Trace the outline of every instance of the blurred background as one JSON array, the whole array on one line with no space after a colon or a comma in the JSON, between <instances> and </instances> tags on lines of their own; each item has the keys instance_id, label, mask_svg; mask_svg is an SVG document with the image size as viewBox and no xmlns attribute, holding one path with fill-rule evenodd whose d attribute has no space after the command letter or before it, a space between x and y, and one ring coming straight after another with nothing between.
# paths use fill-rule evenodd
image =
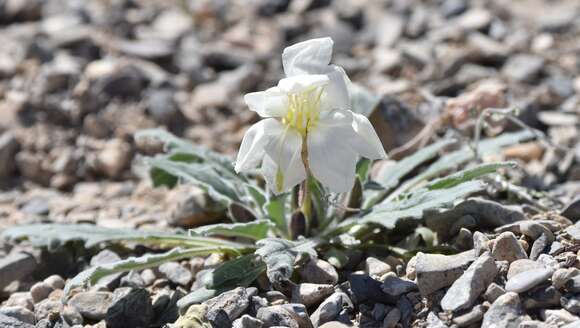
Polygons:
<instances>
[{"instance_id":1,"label":"blurred background","mask_svg":"<svg viewBox=\"0 0 580 328\"><path fill-rule=\"evenodd\" d=\"M135 144L133 133L142 128L162 127L207 147L234 155L246 128L258 118L243 104L244 93L269 88L282 77L281 51L290 44L313 37L331 36L335 43L334 63L344 67L352 80L380 97L381 102L370 117L387 150L402 146L427 125L433 127L431 135L451 130L468 135L470 123L484 107L518 108L521 121L548 134L553 143L577 150L580 83L580 2L576 0L549 1L455 0L183 0L179 1L123 0L1 0L0 5L0 181L0 218L10 218L2 225L32 215L48 215L80 221L97 221L102 217L132 218L128 221L100 224L137 226L154 222L153 214L167 209L153 206L167 197L160 192L137 185L131 163L137 154L149 152L148 145ZM537 141L512 149L508 157L522 159L536 189L546 188L556 182L580 180L580 167L574 151L549 157ZM73 198L61 199L61 192L72 192ZM126 201L137 198L139 205ZM124 202L116 208L113 201Z\"/></svg>"}]
</instances>

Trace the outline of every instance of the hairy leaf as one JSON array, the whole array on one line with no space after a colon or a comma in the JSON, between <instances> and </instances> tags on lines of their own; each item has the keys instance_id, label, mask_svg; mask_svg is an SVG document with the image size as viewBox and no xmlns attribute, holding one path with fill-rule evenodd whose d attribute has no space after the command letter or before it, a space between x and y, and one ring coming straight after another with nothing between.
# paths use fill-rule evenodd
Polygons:
<instances>
[{"instance_id":1,"label":"hairy leaf","mask_svg":"<svg viewBox=\"0 0 580 328\"><path fill-rule=\"evenodd\" d=\"M215 270L203 276L202 282L206 288L220 291L227 290L241 286L248 286L261 274L266 270L266 266L264 262L257 258L256 254L249 254L226 262L217 267Z\"/></svg>"},{"instance_id":2,"label":"hairy leaf","mask_svg":"<svg viewBox=\"0 0 580 328\"><path fill-rule=\"evenodd\" d=\"M302 255L307 255L311 257L316 257L317 253L314 249L314 242L309 240L303 241L292 241L276 238L269 238L258 241L256 245L258 248L255 253L260 256L267 266L267 275L270 281L274 284L279 284L289 280L292 274L295 262Z\"/></svg>"},{"instance_id":3,"label":"hairy leaf","mask_svg":"<svg viewBox=\"0 0 580 328\"><path fill-rule=\"evenodd\" d=\"M273 222L280 233L287 234L286 209L286 204L287 194L281 194L276 196L271 197L265 205L264 204L264 209L267 215L267 218Z\"/></svg>"},{"instance_id":4,"label":"hairy leaf","mask_svg":"<svg viewBox=\"0 0 580 328\"><path fill-rule=\"evenodd\" d=\"M206 255L221 251L221 248L211 247L201 247L197 248L175 248L165 253L159 254L149 254L139 257L132 257L121 261L95 266L81 272L69 281L65 286L63 298L66 298L69 293L73 288L83 286L87 284L91 285L95 283L105 276L120 272L125 272L133 270L138 270L158 266L164 263L190 257Z\"/></svg>"},{"instance_id":5,"label":"hairy leaf","mask_svg":"<svg viewBox=\"0 0 580 328\"><path fill-rule=\"evenodd\" d=\"M216 246L220 245L235 248L246 247L241 244L219 239L202 237L191 237L181 234L158 232L152 232L129 229L116 229L106 228L88 224L36 224L32 225L27 225L11 227L3 231L0 236L15 241L28 239L34 247L43 247L56 248L69 242L78 241L84 242L84 247L89 248L94 247L101 243L124 242L132 242L150 245L156 245L164 247L177 246Z\"/></svg>"},{"instance_id":6,"label":"hairy leaf","mask_svg":"<svg viewBox=\"0 0 580 328\"><path fill-rule=\"evenodd\" d=\"M457 185L466 181L472 180L487 174L497 172L497 170L501 168L512 167L517 167L517 162L499 162L493 163L482 164L469 168L463 170L447 176L442 178L437 179L430 182L426 187L431 190L449 188Z\"/></svg>"},{"instance_id":7,"label":"hairy leaf","mask_svg":"<svg viewBox=\"0 0 580 328\"><path fill-rule=\"evenodd\" d=\"M395 187L399 184L400 180L420 165L436 157L441 150L456 142L456 140L450 139L443 139L445 140L438 141L424 148L417 151L411 155L382 170L375 179L375 181L382 185L387 191Z\"/></svg>"},{"instance_id":8,"label":"hairy leaf","mask_svg":"<svg viewBox=\"0 0 580 328\"><path fill-rule=\"evenodd\" d=\"M135 135L135 139L145 139L149 138L158 140L164 143L166 150L171 153L186 153L197 157L204 162L214 165L218 170L230 177L241 179L241 177L235 173L232 159L227 156L221 154L210 150L202 146L194 145L187 141L176 136L165 130L159 129L149 129L138 131Z\"/></svg>"},{"instance_id":9,"label":"hairy leaf","mask_svg":"<svg viewBox=\"0 0 580 328\"><path fill-rule=\"evenodd\" d=\"M355 223L359 224L370 222L379 224L389 229L394 228L398 220L405 218L422 218L424 210L450 207L467 196L476 192L483 190L485 186L482 181L476 180L462 183L450 188L431 190L424 188L411 192L402 196L402 199L398 199L382 203L374 208L374 210L361 218L347 220L341 225L347 225Z\"/></svg>"},{"instance_id":10,"label":"hairy leaf","mask_svg":"<svg viewBox=\"0 0 580 328\"><path fill-rule=\"evenodd\" d=\"M167 158L159 157L149 158L144 161L149 165L162 170L185 181L193 183L205 189L212 198L222 201L228 204L233 201L240 201L234 185L231 180L225 179L219 172L215 170L213 166L203 163L188 163L173 161Z\"/></svg>"},{"instance_id":11,"label":"hairy leaf","mask_svg":"<svg viewBox=\"0 0 580 328\"><path fill-rule=\"evenodd\" d=\"M263 220L254 221L245 223L219 224L215 224L203 226L189 230L190 236L212 236L235 237L241 237L256 240L266 238L269 231L274 225L271 221Z\"/></svg>"},{"instance_id":12,"label":"hairy leaf","mask_svg":"<svg viewBox=\"0 0 580 328\"><path fill-rule=\"evenodd\" d=\"M475 154L471 147L466 145L460 149L449 153L442 156L425 170L404 183L388 196L386 200L392 200L420 185L423 182L437 177L445 173L456 169L460 166L465 164L474 158ZM479 156L483 156L499 152L504 147L518 143L534 137L532 132L526 130L513 133L507 133L495 138L487 139L479 143L477 146Z\"/></svg>"}]
</instances>

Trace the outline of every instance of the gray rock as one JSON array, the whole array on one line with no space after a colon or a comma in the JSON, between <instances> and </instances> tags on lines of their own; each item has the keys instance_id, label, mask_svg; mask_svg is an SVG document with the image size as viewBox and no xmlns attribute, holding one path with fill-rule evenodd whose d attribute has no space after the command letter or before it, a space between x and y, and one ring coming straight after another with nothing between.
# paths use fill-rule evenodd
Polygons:
<instances>
[{"instance_id":1,"label":"gray rock","mask_svg":"<svg viewBox=\"0 0 580 328\"><path fill-rule=\"evenodd\" d=\"M498 298L504 294L506 293L505 289L497 284L492 282L488 287L484 293L484 297L488 302L492 303Z\"/></svg>"},{"instance_id":2,"label":"gray rock","mask_svg":"<svg viewBox=\"0 0 580 328\"><path fill-rule=\"evenodd\" d=\"M47 298L49 295L54 289L53 287L48 284L44 282L38 282L33 285L30 290L30 294L34 303L38 303L43 300Z\"/></svg>"},{"instance_id":3,"label":"gray rock","mask_svg":"<svg viewBox=\"0 0 580 328\"><path fill-rule=\"evenodd\" d=\"M519 259L526 259L527 255L525 251L512 232L502 232L495 240L492 252L493 257L498 261L505 261L512 262Z\"/></svg>"},{"instance_id":4,"label":"gray rock","mask_svg":"<svg viewBox=\"0 0 580 328\"><path fill-rule=\"evenodd\" d=\"M578 197L573 200L564 206L564 207L560 214L565 217L573 221L573 222L577 222L580 221L580 197Z\"/></svg>"},{"instance_id":5,"label":"gray rock","mask_svg":"<svg viewBox=\"0 0 580 328\"><path fill-rule=\"evenodd\" d=\"M579 275L580 275L580 271L576 268L562 268L554 271L554 272L551 279L552 281L552 285L558 289L562 289L570 280Z\"/></svg>"},{"instance_id":6,"label":"gray rock","mask_svg":"<svg viewBox=\"0 0 580 328\"><path fill-rule=\"evenodd\" d=\"M489 246L489 238L484 234L476 230L473 234L473 243L475 252L475 256L479 256L486 252L490 252L491 250Z\"/></svg>"},{"instance_id":7,"label":"gray rock","mask_svg":"<svg viewBox=\"0 0 580 328\"><path fill-rule=\"evenodd\" d=\"M383 292L391 296L395 297L418 289L417 284L412 281L402 279L398 277L393 273L389 274L384 278L382 288Z\"/></svg>"},{"instance_id":8,"label":"gray rock","mask_svg":"<svg viewBox=\"0 0 580 328\"><path fill-rule=\"evenodd\" d=\"M540 317L545 320L543 321L553 327L559 327L571 323L580 321L579 317L572 314L564 309L559 309L555 310L549 309L540 310Z\"/></svg>"},{"instance_id":9,"label":"gray rock","mask_svg":"<svg viewBox=\"0 0 580 328\"><path fill-rule=\"evenodd\" d=\"M91 266L95 266L103 264L107 264L116 262L121 261L121 257L114 252L108 249L104 249L94 256L92 257L90 262ZM118 284L119 280L123 273L116 273L103 277L96 282L95 286L102 286L107 288L112 289Z\"/></svg>"},{"instance_id":10,"label":"gray rock","mask_svg":"<svg viewBox=\"0 0 580 328\"><path fill-rule=\"evenodd\" d=\"M0 315L0 328L32 328L36 327L34 325L29 323L23 322L13 317L8 316L1 314Z\"/></svg>"},{"instance_id":11,"label":"gray rock","mask_svg":"<svg viewBox=\"0 0 580 328\"><path fill-rule=\"evenodd\" d=\"M469 312L453 318L453 323L460 327L468 327L482 321L484 314L484 310L481 304L473 307Z\"/></svg>"},{"instance_id":12,"label":"gray rock","mask_svg":"<svg viewBox=\"0 0 580 328\"><path fill-rule=\"evenodd\" d=\"M86 319L99 321L105 318L108 310L113 300L113 294L109 292L94 292L91 291L87 292L81 292L75 295L70 299L69 304L73 307Z\"/></svg>"},{"instance_id":13,"label":"gray rock","mask_svg":"<svg viewBox=\"0 0 580 328\"><path fill-rule=\"evenodd\" d=\"M193 277L192 273L187 269L180 264L175 262L169 262L163 264L159 266L159 272L166 278L173 283L184 286L188 285L192 281Z\"/></svg>"},{"instance_id":14,"label":"gray rock","mask_svg":"<svg viewBox=\"0 0 580 328\"><path fill-rule=\"evenodd\" d=\"M48 284L48 285L54 289L64 289L65 285L65 281L64 280L61 276L57 275L52 275L44 279L44 283Z\"/></svg>"},{"instance_id":15,"label":"gray rock","mask_svg":"<svg viewBox=\"0 0 580 328\"><path fill-rule=\"evenodd\" d=\"M470 307L480 294L484 292L488 286L495 278L498 272L497 268L493 259L488 252L473 262L461 277L456 280L449 289L441 301L441 307L447 311L455 311Z\"/></svg>"},{"instance_id":16,"label":"gray rock","mask_svg":"<svg viewBox=\"0 0 580 328\"><path fill-rule=\"evenodd\" d=\"M552 275L552 270L544 268L540 268L538 269L528 270L517 274L512 277L507 281L506 286L506 291L511 292L521 293L527 291L536 286L548 280Z\"/></svg>"},{"instance_id":17,"label":"gray rock","mask_svg":"<svg viewBox=\"0 0 580 328\"><path fill-rule=\"evenodd\" d=\"M338 282L338 274L335 268L329 263L323 260L319 259L311 259L307 264L303 266L299 269L299 273L303 281L305 282L317 284L327 284L336 285Z\"/></svg>"},{"instance_id":18,"label":"gray rock","mask_svg":"<svg viewBox=\"0 0 580 328\"><path fill-rule=\"evenodd\" d=\"M402 315L400 310L399 309L395 307L390 310L384 318L382 327L385 328L395 328L401 319Z\"/></svg>"},{"instance_id":19,"label":"gray rock","mask_svg":"<svg viewBox=\"0 0 580 328\"><path fill-rule=\"evenodd\" d=\"M337 320L341 312L345 310L348 312L353 310L354 306L348 295L342 292L335 292L320 304L320 305L314 312L311 316L311 320L315 328L323 324L335 320Z\"/></svg>"},{"instance_id":20,"label":"gray rock","mask_svg":"<svg viewBox=\"0 0 580 328\"><path fill-rule=\"evenodd\" d=\"M469 216L475 219L478 227L485 228L494 228L526 219L521 209L503 205L493 201L478 198L474 198L463 202L450 210L437 213L430 213L425 219L426 226L436 232L445 240L452 236L452 232L450 227L456 226L457 221L464 217Z\"/></svg>"},{"instance_id":21,"label":"gray rock","mask_svg":"<svg viewBox=\"0 0 580 328\"><path fill-rule=\"evenodd\" d=\"M221 294L205 302L208 307L206 317L211 320L215 317L217 317L219 312L225 313L231 322L233 321L245 313L250 303L250 296L245 288L241 287L235 289Z\"/></svg>"},{"instance_id":22,"label":"gray rock","mask_svg":"<svg viewBox=\"0 0 580 328\"><path fill-rule=\"evenodd\" d=\"M481 327L484 328L517 328L522 320L524 312L518 295L512 292L508 292L497 299L485 314Z\"/></svg>"},{"instance_id":23,"label":"gray rock","mask_svg":"<svg viewBox=\"0 0 580 328\"><path fill-rule=\"evenodd\" d=\"M35 305L34 310L36 320L40 320L48 318L52 315L50 314L58 313L60 310L62 305L59 301L52 299L48 298L50 299L46 299Z\"/></svg>"},{"instance_id":24,"label":"gray rock","mask_svg":"<svg viewBox=\"0 0 580 328\"><path fill-rule=\"evenodd\" d=\"M366 272L370 275L376 278L378 278L387 273L392 271L392 269L390 265L373 257L368 257L365 262L366 266Z\"/></svg>"},{"instance_id":25,"label":"gray rock","mask_svg":"<svg viewBox=\"0 0 580 328\"><path fill-rule=\"evenodd\" d=\"M520 259L511 263L507 274L507 278L508 280L512 277L522 272L537 269L546 268L540 263L527 259Z\"/></svg>"},{"instance_id":26,"label":"gray rock","mask_svg":"<svg viewBox=\"0 0 580 328\"><path fill-rule=\"evenodd\" d=\"M2 289L12 282L26 277L35 271L38 265L34 257L29 254L23 253L12 253L7 256L1 259L0 260L0 289Z\"/></svg>"},{"instance_id":27,"label":"gray rock","mask_svg":"<svg viewBox=\"0 0 580 328\"><path fill-rule=\"evenodd\" d=\"M126 276L122 277L120 282L120 286L123 287L142 288L147 286L144 280L141 275L136 270L135 272L134 270L129 272Z\"/></svg>"},{"instance_id":28,"label":"gray rock","mask_svg":"<svg viewBox=\"0 0 580 328\"><path fill-rule=\"evenodd\" d=\"M127 55L150 60L166 59L172 56L174 52L174 50L171 42L165 40L155 39L146 39L142 40L122 40L117 42L115 46L120 52Z\"/></svg>"},{"instance_id":29,"label":"gray rock","mask_svg":"<svg viewBox=\"0 0 580 328\"><path fill-rule=\"evenodd\" d=\"M427 327L434 328L447 328L448 326L444 323L439 318L435 313L431 312L430 311L426 319Z\"/></svg>"},{"instance_id":30,"label":"gray rock","mask_svg":"<svg viewBox=\"0 0 580 328\"><path fill-rule=\"evenodd\" d=\"M511 56L505 64L502 69L502 74L515 81L520 82L533 82L537 77L541 71L544 65L544 59L540 57L535 55L523 54L517 54L519 55Z\"/></svg>"},{"instance_id":31,"label":"gray rock","mask_svg":"<svg viewBox=\"0 0 580 328\"><path fill-rule=\"evenodd\" d=\"M399 40L402 35L404 30L404 26L405 22L399 16L388 14L383 14L383 16L376 26L375 41L379 48L390 48Z\"/></svg>"},{"instance_id":32,"label":"gray rock","mask_svg":"<svg viewBox=\"0 0 580 328\"><path fill-rule=\"evenodd\" d=\"M147 100L147 109L149 113L153 118L157 122L163 124L171 124L175 122L180 116L180 112L174 98L174 91L170 89L165 88L163 89L155 89L148 93Z\"/></svg>"},{"instance_id":33,"label":"gray rock","mask_svg":"<svg viewBox=\"0 0 580 328\"><path fill-rule=\"evenodd\" d=\"M473 8L464 13L458 17L458 24L462 29L467 30L480 30L484 29L489 26L493 18L492 14L488 10L481 8Z\"/></svg>"},{"instance_id":34,"label":"gray rock","mask_svg":"<svg viewBox=\"0 0 580 328\"><path fill-rule=\"evenodd\" d=\"M331 295L334 291L334 286L332 285L302 283L295 286L292 291L292 303L299 303L303 304L308 307L320 304L321 301Z\"/></svg>"},{"instance_id":35,"label":"gray rock","mask_svg":"<svg viewBox=\"0 0 580 328\"><path fill-rule=\"evenodd\" d=\"M29 292L15 292L10 295L8 299L4 302L3 302L2 306L12 307L12 306L25 308L31 311L35 310L34 309L34 304L31 296Z\"/></svg>"},{"instance_id":36,"label":"gray rock","mask_svg":"<svg viewBox=\"0 0 580 328\"><path fill-rule=\"evenodd\" d=\"M261 308L258 311L257 318L263 322L265 327L282 326L292 328L311 328L313 327L305 307L301 304L291 304L278 305Z\"/></svg>"},{"instance_id":37,"label":"gray rock","mask_svg":"<svg viewBox=\"0 0 580 328\"><path fill-rule=\"evenodd\" d=\"M545 286L547 287L536 288L526 294L526 297L523 302L524 308L527 310L532 310L542 308L547 308L555 306L560 305L561 294L555 287L551 286Z\"/></svg>"},{"instance_id":38,"label":"gray rock","mask_svg":"<svg viewBox=\"0 0 580 328\"><path fill-rule=\"evenodd\" d=\"M382 283L379 281L366 274L351 274L348 279L352 293L353 300L357 303L365 303L369 302L373 303L396 304L397 298L389 295L381 290Z\"/></svg>"},{"instance_id":39,"label":"gray rock","mask_svg":"<svg viewBox=\"0 0 580 328\"><path fill-rule=\"evenodd\" d=\"M112 304L108 308L106 314L105 321L110 328L135 327L148 327L153 317L153 309L150 298L149 292L145 289L141 288L137 289L133 289L129 287L123 287L115 290L113 296Z\"/></svg>"},{"instance_id":40,"label":"gray rock","mask_svg":"<svg viewBox=\"0 0 580 328\"><path fill-rule=\"evenodd\" d=\"M26 308L18 306L9 306L7 307L5 306L0 308L0 314L7 316L12 317L22 322L31 324L35 324L35 317L34 313L30 310Z\"/></svg>"},{"instance_id":41,"label":"gray rock","mask_svg":"<svg viewBox=\"0 0 580 328\"><path fill-rule=\"evenodd\" d=\"M445 0L439 8L440 11L443 16L447 18L461 14L467 10L468 8L468 2L465 0Z\"/></svg>"},{"instance_id":42,"label":"gray rock","mask_svg":"<svg viewBox=\"0 0 580 328\"><path fill-rule=\"evenodd\" d=\"M580 314L580 296L571 294L569 295L564 295L561 299L561 304L564 308L565 309L570 312L577 315Z\"/></svg>"},{"instance_id":43,"label":"gray rock","mask_svg":"<svg viewBox=\"0 0 580 328\"><path fill-rule=\"evenodd\" d=\"M535 320L525 320L520 323L519 328L550 328L550 326L543 322Z\"/></svg>"},{"instance_id":44,"label":"gray rock","mask_svg":"<svg viewBox=\"0 0 580 328\"><path fill-rule=\"evenodd\" d=\"M468 251L455 255L448 256L436 254L430 254L418 253L415 267L416 269L417 283L420 293L425 296L450 285L463 274L464 270L468 267L471 262L475 260L474 255L474 251Z\"/></svg>"},{"instance_id":45,"label":"gray rock","mask_svg":"<svg viewBox=\"0 0 580 328\"><path fill-rule=\"evenodd\" d=\"M232 328L262 328L264 323L260 320L250 316L246 314L239 318L234 321L232 325Z\"/></svg>"}]
</instances>

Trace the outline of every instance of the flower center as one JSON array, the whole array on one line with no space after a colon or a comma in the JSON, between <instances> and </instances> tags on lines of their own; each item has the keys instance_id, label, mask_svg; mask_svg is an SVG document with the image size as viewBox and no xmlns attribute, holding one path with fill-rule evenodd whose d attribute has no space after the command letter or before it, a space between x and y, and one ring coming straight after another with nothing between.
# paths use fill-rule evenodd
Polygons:
<instances>
[{"instance_id":1,"label":"flower center","mask_svg":"<svg viewBox=\"0 0 580 328\"><path fill-rule=\"evenodd\" d=\"M325 87L317 87L306 90L302 92L288 95L289 99L289 107L286 116L282 118L282 123L288 127L294 128L297 131L303 136L306 136L308 131L316 126L319 120L319 111L321 97Z\"/></svg>"}]
</instances>

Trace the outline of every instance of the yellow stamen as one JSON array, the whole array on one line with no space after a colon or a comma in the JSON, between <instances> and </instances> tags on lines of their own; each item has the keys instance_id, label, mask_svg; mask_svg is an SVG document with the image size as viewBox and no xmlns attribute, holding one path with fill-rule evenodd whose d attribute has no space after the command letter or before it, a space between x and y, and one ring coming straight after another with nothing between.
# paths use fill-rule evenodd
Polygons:
<instances>
[{"instance_id":1,"label":"yellow stamen","mask_svg":"<svg viewBox=\"0 0 580 328\"><path fill-rule=\"evenodd\" d=\"M324 88L319 86L318 88L314 88L298 93L289 95L289 107L286 116L282 118L282 123L289 127L293 128L303 136L307 134L308 130L314 128L317 124L319 120L319 107L321 98Z\"/></svg>"}]
</instances>

